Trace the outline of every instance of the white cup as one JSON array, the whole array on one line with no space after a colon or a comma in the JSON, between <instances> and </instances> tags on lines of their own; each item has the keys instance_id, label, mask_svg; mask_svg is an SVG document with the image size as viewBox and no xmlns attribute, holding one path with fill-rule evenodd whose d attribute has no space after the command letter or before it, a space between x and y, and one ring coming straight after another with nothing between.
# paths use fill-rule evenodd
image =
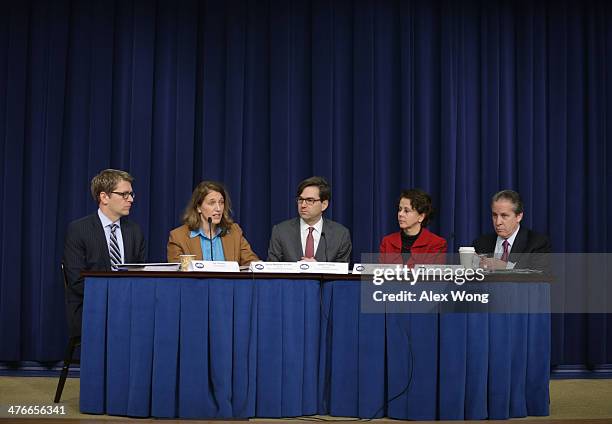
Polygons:
<instances>
[{"instance_id":1,"label":"white cup","mask_svg":"<svg viewBox=\"0 0 612 424\"><path fill-rule=\"evenodd\" d=\"M476 254L474 247L469 246L467 247L459 247L460 262L463 267L467 269L474 269L474 258Z\"/></svg>"}]
</instances>

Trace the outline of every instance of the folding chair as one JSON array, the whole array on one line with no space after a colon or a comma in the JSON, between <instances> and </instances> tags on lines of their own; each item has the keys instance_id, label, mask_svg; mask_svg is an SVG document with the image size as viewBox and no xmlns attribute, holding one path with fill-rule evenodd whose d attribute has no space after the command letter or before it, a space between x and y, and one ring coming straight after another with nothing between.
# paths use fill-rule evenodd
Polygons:
<instances>
[{"instance_id":1,"label":"folding chair","mask_svg":"<svg viewBox=\"0 0 612 424\"><path fill-rule=\"evenodd\" d=\"M54 403L58 403L60 400L69 370L69 366L72 364L80 365L80 359L73 359L74 352L81 344L81 337L80 336L70 336L64 357L64 362L58 383L54 400ZM68 283L64 265L62 262L61 267L65 291L68 290Z\"/></svg>"}]
</instances>

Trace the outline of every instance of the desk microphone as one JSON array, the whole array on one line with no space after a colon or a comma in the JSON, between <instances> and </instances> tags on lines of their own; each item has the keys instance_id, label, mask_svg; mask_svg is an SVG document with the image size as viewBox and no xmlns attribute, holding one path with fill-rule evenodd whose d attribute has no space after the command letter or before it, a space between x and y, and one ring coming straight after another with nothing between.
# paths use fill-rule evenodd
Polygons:
<instances>
[{"instance_id":1,"label":"desk microphone","mask_svg":"<svg viewBox=\"0 0 612 424\"><path fill-rule=\"evenodd\" d=\"M213 244L212 237L213 239L212 230L212 218L210 217L208 217L209 230L210 234L210 245L211 257L211 261L215 260L214 259L213 254Z\"/></svg>"},{"instance_id":2,"label":"desk microphone","mask_svg":"<svg viewBox=\"0 0 612 424\"><path fill-rule=\"evenodd\" d=\"M325 251L324 249L325 257L325 262L328 262L327 247L326 235L324 231L321 232L321 237L325 242Z\"/></svg>"}]
</instances>

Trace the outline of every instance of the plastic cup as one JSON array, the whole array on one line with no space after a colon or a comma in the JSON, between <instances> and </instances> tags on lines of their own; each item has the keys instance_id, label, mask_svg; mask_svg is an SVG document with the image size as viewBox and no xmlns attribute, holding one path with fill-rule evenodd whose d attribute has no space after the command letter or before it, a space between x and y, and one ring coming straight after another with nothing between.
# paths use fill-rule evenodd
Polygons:
<instances>
[{"instance_id":1,"label":"plastic cup","mask_svg":"<svg viewBox=\"0 0 612 424\"><path fill-rule=\"evenodd\" d=\"M196 255L180 255L180 271L189 271L193 268L191 268L191 262L196 259Z\"/></svg>"}]
</instances>

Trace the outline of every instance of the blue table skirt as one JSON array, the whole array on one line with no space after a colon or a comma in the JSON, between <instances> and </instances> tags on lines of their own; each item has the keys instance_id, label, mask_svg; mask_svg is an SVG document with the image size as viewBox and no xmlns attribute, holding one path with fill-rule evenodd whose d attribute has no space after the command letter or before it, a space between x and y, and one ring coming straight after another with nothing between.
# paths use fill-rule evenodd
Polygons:
<instances>
[{"instance_id":1,"label":"blue table skirt","mask_svg":"<svg viewBox=\"0 0 612 424\"><path fill-rule=\"evenodd\" d=\"M506 314L492 313L361 313L360 281L327 281L321 289L319 280L264 280L120 278L87 278L84 307L80 403L81 412L142 417L219 418L282 417L322 414L368 418L375 416L417 420L505 418L549 414L550 317L543 313ZM541 311L549 296L548 283L495 284L491 289L515 293L513 299Z\"/></svg>"},{"instance_id":2,"label":"blue table skirt","mask_svg":"<svg viewBox=\"0 0 612 424\"><path fill-rule=\"evenodd\" d=\"M549 301L549 285L545 283L496 283L490 285L491 298L505 296L509 301L524 305L538 313L390 313L384 314L360 313L360 285L350 281L337 281L324 285L323 300L320 378L324 391L319 393L319 411L323 414L369 418L386 416L398 419L423 420L450 420L499 419L549 414L550 314L542 313Z\"/></svg>"},{"instance_id":3,"label":"blue table skirt","mask_svg":"<svg viewBox=\"0 0 612 424\"><path fill-rule=\"evenodd\" d=\"M86 278L82 348L80 410L85 413L136 416L134 417L229 418L298 416L317 414L320 307L320 286L318 281L194 279L116 278Z\"/></svg>"}]
</instances>

